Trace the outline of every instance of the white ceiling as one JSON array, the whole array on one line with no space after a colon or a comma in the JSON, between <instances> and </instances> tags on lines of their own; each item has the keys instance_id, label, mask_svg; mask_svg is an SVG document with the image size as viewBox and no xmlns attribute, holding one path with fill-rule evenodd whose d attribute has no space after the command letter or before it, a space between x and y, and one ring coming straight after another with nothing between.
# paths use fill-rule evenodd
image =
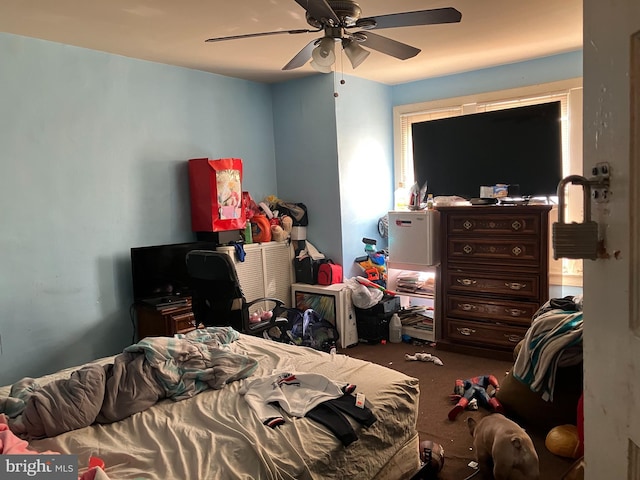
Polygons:
<instances>
[{"instance_id":1,"label":"white ceiling","mask_svg":"<svg viewBox=\"0 0 640 480\"><path fill-rule=\"evenodd\" d=\"M277 82L317 73L308 65L292 71L281 71L282 67L308 43L321 34L278 35L205 44L206 38L271 31L312 28L305 21L305 11L293 0L53 0L0 0L0 31L98 50L139 59L196 69L261 82ZM394 84L478 69L576 50L582 48L582 0L432 0L359 0L363 17L443 7L454 7L462 13L461 23L384 29L374 32L422 49L416 57L402 61L375 51L354 71L346 58L337 60L336 68L347 74L387 84Z\"/></svg>"}]
</instances>

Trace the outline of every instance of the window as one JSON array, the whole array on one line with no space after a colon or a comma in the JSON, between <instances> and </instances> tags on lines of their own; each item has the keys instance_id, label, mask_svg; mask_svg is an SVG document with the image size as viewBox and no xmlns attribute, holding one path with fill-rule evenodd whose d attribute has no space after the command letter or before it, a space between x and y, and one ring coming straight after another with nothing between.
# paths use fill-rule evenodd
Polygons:
<instances>
[{"instance_id":1,"label":"window","mask_svg":"<svg viewBox=\"0 0 640 480\"><path fill-rule=\"evenodd\" d=\"M395 146L394 159L395 189L402 186L409 187L414 184L411 128L413 123L475 113L486 112L553 101L561 101L562 131L563 177L572 174L582 174L582 79L569 80L520 88L438 100L416 104L398 106L394 108L394 140ZM551 283L558 284L553 278L555 274L562 277L559 284L575 285L578 281L581 286L582 261L564 259L557 261L550 260ZM582 209L583 205L581 192L568 188L566 197L567 203L566 221L582 221ZM551 216L554 222L558 211L554 209Z\"/></svg>"}]
</instances>

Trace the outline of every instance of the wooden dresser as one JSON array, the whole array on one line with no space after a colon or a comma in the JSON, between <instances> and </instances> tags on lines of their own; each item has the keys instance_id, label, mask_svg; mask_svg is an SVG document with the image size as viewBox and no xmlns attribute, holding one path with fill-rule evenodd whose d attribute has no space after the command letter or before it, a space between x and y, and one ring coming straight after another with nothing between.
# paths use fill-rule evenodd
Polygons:
<instances>
[{"instance_id":1,"label":"wooden dresser","mask_svg":"<svg viewBox=\"0 0 640 480\"><path fill-rule=\"evenodd\" d=\"M549 238L548 215L551 207L543 205L527 206L495 206L439 207L441 222L441 274L438 288L436 312L441 334L437 348L484 356L513 360L512 349L524 336L530 324L532 316L548 298L549 291L548 270L548 247Z\"/></svg>"}]
</instances>

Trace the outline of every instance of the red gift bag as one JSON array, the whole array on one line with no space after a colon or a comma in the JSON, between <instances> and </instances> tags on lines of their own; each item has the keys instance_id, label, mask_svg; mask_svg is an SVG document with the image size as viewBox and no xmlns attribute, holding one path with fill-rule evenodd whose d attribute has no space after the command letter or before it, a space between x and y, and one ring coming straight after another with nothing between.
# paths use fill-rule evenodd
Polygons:
<instances>
[{"instance_id":1,"label":"red gift bag","mask_svg":"<svg viewBox=\"0 0 640 480\"><path fill-rule=\"evenodd\" d=\"M199 158L188 161L190 193L192 231L197 232L214 232L245 229L246 217L242 199L242 160L235 158L217 159Z\"/></svg>"}]
</instances>

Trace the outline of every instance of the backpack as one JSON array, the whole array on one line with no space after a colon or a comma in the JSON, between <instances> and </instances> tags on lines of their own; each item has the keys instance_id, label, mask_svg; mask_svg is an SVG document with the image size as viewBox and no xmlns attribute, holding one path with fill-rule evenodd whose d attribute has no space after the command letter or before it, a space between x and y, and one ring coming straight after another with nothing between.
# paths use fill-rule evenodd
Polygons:
<instances>
[{"instance_id":1,"label":"backpack","mask_svg":"<svg viewBox=\"0 0 640 480\"><path fill-rule=\"evenodd\" d=\"M339 338L339 333L335 326L330 322L320 316L320 314L312 309L305 310L307 311L294 313L291 328L288 332L292 343L298 345L310 347L320 351L330 352L331 348L337 345Z\"/></svg>"}]
</instances>

